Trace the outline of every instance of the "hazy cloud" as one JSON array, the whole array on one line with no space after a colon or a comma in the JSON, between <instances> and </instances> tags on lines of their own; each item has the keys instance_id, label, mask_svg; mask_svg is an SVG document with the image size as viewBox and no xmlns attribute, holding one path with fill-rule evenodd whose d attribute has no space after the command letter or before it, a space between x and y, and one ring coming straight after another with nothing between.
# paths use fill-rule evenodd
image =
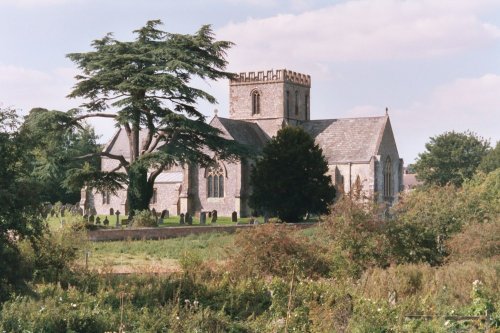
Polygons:
<instances>
[{"instance_id":1,"label":"hazy cloud","mask_svg":"<svg viewBox=\"0 0 500 333\"><path fill-rule=\"evenodd\" d=\"M477 78L461 78L435 88L427 100L417 102L405 109L389 111L400 150L408 152L408 156L402 156L410 163L418 154L424 150L424 145L431 137L451 130L460 131L472 131L485 138L494 141L500 139L498 127L500 123L500 100L498 96L500 89L500 75L489 73Z\"/></svg>"},{"instance_id":2,"label":"hazy cloud","mask_svg":"<svg viewBox=\"0 0 500 333\"><path fill-rule=\"evenodd\" d=\"M312 69L321 68L322 64L334 61L363 61L426 58L439 56L488 45L500 37L500 27L484 21L479 16L487 9L500 8L500 2L487 0L470 1L466 0L444 0L440 1L422 0L407 1L391 0L364 0L348 2L298 14L285 14L263 19L249 19L245 22L229 24L218 31L218 37L237 43L230 53L231 68L264 68L285 66Z\"/></svg>"}]
</instances>

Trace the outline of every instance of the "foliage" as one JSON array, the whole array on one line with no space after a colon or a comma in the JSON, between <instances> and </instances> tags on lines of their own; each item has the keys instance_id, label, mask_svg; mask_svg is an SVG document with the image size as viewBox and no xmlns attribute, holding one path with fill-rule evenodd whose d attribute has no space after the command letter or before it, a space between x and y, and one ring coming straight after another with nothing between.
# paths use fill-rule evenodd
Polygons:
<instances>
[{"instance_id":1,"label":"foliage","mask_svg":"<svg viewBox=\"0 0 500 333\"><path fill-rule=\"evenodd\" d=\"M284 127L264 147L262 158L258 160L251 174L251 181L253 188L253 192L250 198L250 205L255 209L270 213L287 222L297 222L307 213L326 213L335 196L335 190L331 182L331 177L327 175L328 169L328 164L321 150L312 137L299 127Z\"/></svg>"},{"instance_id":2,"label":"foliage","mask_svg":"<svg viewBox=\"0 0 500 333\"><path fill-rule=\"evenodd\" d=\"M317 245L310 242L305 238L295 233L291 232L288 227L272 224L267 224L238 232L234 242L235 250L230 253L230 264L232 272L235 274L249 277L254 276L290 276L294 274L298 276L306 276L310 277L325 276L328 272L328 265L323 255L326 251Z\"/></svg>"},{"instance_id":3,"label":"foliage","mask_svg":"<svg viewBox=\"0 0 500 333\"><path fill-rule=\"evenodd\" d=\"M495 222L491 222L479 224L474 224L464 227L462 231L454 235L447 241L446 246L450 253L449 260L460 262L466 261L479 260L487 258L500 258L500 221L498 220ZM467 247L463 245L467 243Z\"/></svg>"},{"instance_id":4,"label":"foliage","mask_svg":"<svg viewBox=\"0 0 500 333\"><path fill-rule=\"evenodd\" d=\"M100 161L95 157L86 162L75 157L97 153L100 149L96 142L98 138L91 126L84 124L78 127L63 127L67 114L60 111L51 111L41 108L33 108L25 118L20 130L20 135L26 147L25 154L29 154L30 162L30 174L39 185L40 189L40 200L53 203L60 201L64 203L74 203L80 200L81 184L71 184L62 182L68 177L72 170L82 168L87 163L95 169L99 167Z\"/></svg>"},{"instance_id":5,"label":"foliage","mask_svg":"<svg viewBox=\"0 0 500 333\"><path fill-rule=\"evenodd\" d=\"M203 166L212 163L215 158L226 159L237 159L243 150L236 142L224 139L220 135L220 131L205 123L205 117L198 111L196 103L203 100L212 103L217 102L212 95L191 85L193 79L214 80L233 77L231 73L224 71L227 64L225 56L232 43L215 40L211 27L207 25L203 26L194 34L175 34L159 30L161 20L148 21L144 27L134 31L136 40L123 42L115 39L110 34L92 43L93 51L82 53L72 53L67 56L78 65L83 74L76 76L78 82L68 97L85 99L84 112L78 111L67 120L69 125L90 117L110 117L126 132L129 139L129 151L127 155L116 155L105 152L98 154L116 160L118 165L114 172L124 169L129 181L127 195L130 212L147 209L153 192L152 187L157 176L164 170L176 164L195 163ZM102 112L111 108L117 109L116 114ZM86 185L93 185L90 178Z\"/></svg>"},{"instance_id":6,"label":"foliage","mask_svg":"<svg viewBox=\"0 0 500 333\"><path fill-rule=\"evenodd\" d=\"M12 109L0 109L0 116L0 301L4 299L13 291L24 286L24 282L29 278L29 273L23 268L24 264L18 248L18 239L33 238L41 234L42 230L42 222L40 216L40 204L37 185L32 182L29 173L29 162L26 156L26 147L19 138L18 127L18 119L16 111Z\"/></svg>"},{"instance_id":7,"label":"foliage","mask_svg":"<svg viewBox=\"0 0 500 333\"><path fill-rule=\"evenodd\" d=\"M158 227L158 222L156 218L153 213L149 210L145 210L141 211L136 211L133 218L132 222L131 227Z\"/></svg>"},{"instance_id":8,"label":"foliage","mask_svg":"<svg viewBox=\"0 0 500 333\"><path fill-rule=\"evenodd\" d=\"M331 214L325 217L323 227L326 233L330 236L333 246L331 253L333 257L334 275L340 275L359 276L364 269L373 266L384 266L388 263L389 257L389 244L385 232L385 224L381 217L381 212L379 207L370 203L355 201L344 195L332 208Z\"/></svg>"},{"instance_id":9,"label":"foliage","mask_svg":"<svg viewBox=\"0 0 500 333\"><path fill-rule=\"evenodd\" d=\"M488 173L500 168L500 142L499 140L496 144L495 148L489 150L482 160L479 166L479 170L483 172Z\"/></svg>"},{"instance_id":10,"label":"foliage","mask_svg":"<svg viewBox=\"0 0 500 333\"><path fill-rule=\"evenodd\" d=\"M414 166L418 179L423 180L425 184L443 186L449 183L455 186L461 186L464 181L472 177L482 160L488 152L489 146L489 142L470 132L460 133L452 131L430 138L430 140L426 145L426 151L420 154Z\"/></svg>"}]
</instances>

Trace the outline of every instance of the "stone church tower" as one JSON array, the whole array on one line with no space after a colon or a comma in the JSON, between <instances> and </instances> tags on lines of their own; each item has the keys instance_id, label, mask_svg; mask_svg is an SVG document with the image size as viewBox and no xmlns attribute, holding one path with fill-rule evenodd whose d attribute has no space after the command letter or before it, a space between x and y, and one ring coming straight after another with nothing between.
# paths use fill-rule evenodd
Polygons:
<instances>
[{"instance_id":1,"label":"stone church tower","mask_svg":"<svg viewBox=\"0 0 500 333\"><path fill-rule=\"evenodd\" d=\"M256 72L240 73L237 78L230 81L230 104L229 108L230 118L232 119L258 123L267 134L271 137L275 135L279 129L288 124L295 125L310 119L310 98L311 76L284 69L274 71L273 70Z\"/></svg>"}]
</instances>

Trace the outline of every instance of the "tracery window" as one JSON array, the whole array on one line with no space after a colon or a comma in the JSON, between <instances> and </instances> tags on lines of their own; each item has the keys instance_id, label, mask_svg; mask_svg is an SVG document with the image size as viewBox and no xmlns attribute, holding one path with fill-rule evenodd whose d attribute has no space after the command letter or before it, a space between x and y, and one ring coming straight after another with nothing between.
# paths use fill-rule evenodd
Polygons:
<instances>
[{"instance_id":1,"label":"tracery window","mask_svg":"<svg viewBox=\"0 0 500 333\"><path fill-rule=\"evenodd\" d=\"M207 197L220 198L224 197L224 170L221 165L217 165L208 168L206 173L207 183Z\"/></svg>"},{"instance_id":2,"label":"tracery window","mask_svg":"<svg viewBox=\"0 0 500 333\"><path fill-rule=\"evenodd\" d=\"M260 114L260 95L259 91L255 90L254 90L251 95L252 99L252 115Z\"/></svg>"},{"instance_id":3,"label":"tracery window","mask_svg":"<svg viewBox=\"0 0 500 333\"><path fill-rule=\"evenodd\" d=\"M102 192L102 204L110 204L110 192L106 191L107 192Z\"/></svg>"},{"instance_id":4,"label":"tracery window","mask_svg":"<svg viewBox=\"0 0 500 333\"><path fill-rule=\"evenodd\" d=\"M389 199L392 198L393 194L393 190L392 171L392 163L390 157L388 156L385 161L384 170L384 195L385 199Z\"/></svg>"}]
</instances>

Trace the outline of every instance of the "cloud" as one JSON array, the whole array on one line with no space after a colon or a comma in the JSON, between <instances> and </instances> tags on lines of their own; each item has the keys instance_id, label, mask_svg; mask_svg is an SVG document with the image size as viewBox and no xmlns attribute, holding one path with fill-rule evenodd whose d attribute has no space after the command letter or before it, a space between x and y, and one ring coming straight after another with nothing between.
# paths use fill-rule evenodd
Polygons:
<instances>
[{"instance_id":1,"label":"cloud","mask_svg":"<svg viewBox=\"0 0 500 333\"><path fill-rule=\"evenodd\" d=\"M461 78L436 87L426 100L416 102L406 108L389 111L400 150L407 152L407 156L403 156L407 162L411 162L418 154L424 151L424 146L431 136L435 136L451 130L462 132L470 130L487 139L491 140L493 144L500 139L499 125L500 121L500 100L498 96L500 89L500 75L489 73L479 77L471 78Z\"/></svg>"},{"instance_id":2,"label":"cloud","mask_svg":"<svg viewBox=\"0 0 500 333\"><path fill-rule=\"evenodd\" d=\"M479 0L475 1L463 0L415 0L411 1L389 0L363 0L347 2L298 14L284 14L262 19L250 19L240 23L230 23L218 31L217 37L233 41L237 45L228 53L232 68L264 67L305 67L309 70L328 62L389 60L431 58L489 45L500 37L500 27L482 20L479 15L493 8L500 8L500 2L491 0Z\"/></svg>"}]
</instances>

